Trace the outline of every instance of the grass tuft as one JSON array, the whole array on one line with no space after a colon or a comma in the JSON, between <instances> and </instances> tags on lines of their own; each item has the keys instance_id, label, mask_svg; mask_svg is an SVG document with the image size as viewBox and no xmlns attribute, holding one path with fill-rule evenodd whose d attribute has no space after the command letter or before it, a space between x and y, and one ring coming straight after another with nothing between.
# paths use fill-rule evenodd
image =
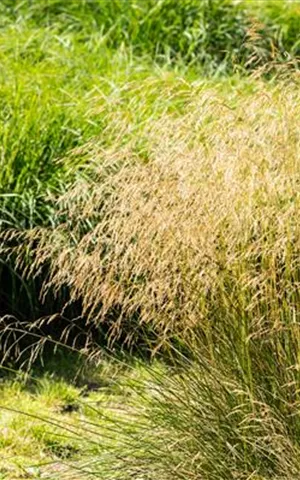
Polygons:
<instances>
[{"instance_id":1,"label":"grass tuft","mask_svg":"<svg viewBox=\"0 0 300 480\"><path fill-rule=\"evenodd\" d=\"M299 120L298 91L292 84L270 88L260 83L260 91L244 94L231 92L226 98L213 89L204 92L194 87L186 93L185 106L187 113L179 116L167 113L144 122L136 136L135 121L121 115L111 127L119 133L120 145L105 149L92 143L85 148L90 164L90 174L76 183L58 202L58 215L62 220L55 228L35 229L24 234L9 232L5 234L26 242L33 260L28 274L33 275L46 264L51 266L50 278L44 286L45 292L50 288L59 291L66 285L70 290L71 301L81 301L83 315L93 324L109 323L111 336L117 338L121 330L133 337L140 324L159 334L160 344L167 343L172 336L189 336L199 330L209 344L215 328L239 326L242 337L281 328L297 319L298 238L297 213L298 203L298 169L299 141L297 126ZM16 249L22 258L22 244Z\"/></svg>"}]
</instances>

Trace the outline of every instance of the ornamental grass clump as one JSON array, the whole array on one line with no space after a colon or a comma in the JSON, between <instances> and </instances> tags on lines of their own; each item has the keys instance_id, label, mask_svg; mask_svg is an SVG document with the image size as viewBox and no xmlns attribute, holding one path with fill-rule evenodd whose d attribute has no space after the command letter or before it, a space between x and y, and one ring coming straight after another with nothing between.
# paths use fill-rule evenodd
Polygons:
<instances>
[{"instance_id":1,"label":"ornamental grass clump","mask_svg":"<svg viewBox=\"0 0 300 480\"><path fill-rule=\"evenodd\" d=\"M251 93L229 93L227 99L215 90L190 89L184 115L168 113L140 124L138 137L134 120L122 112L116 117L112 111L111 125L117 140L112 147L104 148L92 142L77 153L88 157L85 173L59 201L56 228L37 228L25 234L7 230L6 237L25 240L27 253L33 256L29 274L34 275L45 265L50 266L50 273L44 284L44 292L69 288L72 301L80 300L87 324L99 325L106 321L112 341L125 333L128 341L132 341L139 326L154 333L156 346L167 344L171 338L187 338L200 334L205 345L214 345L214 334L238 330L237 343L247 337L277 332L280 337L286 328L293 332L291 342L298 342L297 328L291 329L298 322L299 230L298 214L299 204L299 132L299 92L291 82L270 88L261 83L260 88ZM21 263L24 247L20 245L14 247ZM292 343L285 345L285 355L294 355Z\"/></svg>"},{"instance_id":2,"label":"ornamental grass clump","mask_svg":"<svg viewBox=\"0 0 300 480\"><path fill-rule=\"evenodd\" d=\"M93 408L93 424L82 422L77 436L82 439L82 457L74 460L64 474L71 479L75 469L80 478L191 480L289 480L299 478L299 346L299 271L300 245L299 208L300 138L298 126L300 117L298 79L296 75L274 85L258 80L248 83L240 90L210 88L202 83L184 84L179 96L177 89L164 90L161 101L158 95L152 115L145 115L135 107L134 82L130 86L131 100L125 108L106 110L107 134L114 140L108 146L95 139L73 152L68 164L83 165L69 191L57 199L57 215L51 227L36 227L26 232L10 229L3 233L6 255L12 255L28 277L45 274L41 301L51 292L59 297L66 288L71 296L62 311L76 304L78 317L88 340L83 349L84 354L96 359L97 347L93 333L104 328L111 345L147 345L153 357L158 351L168 354L168 365L162 370L150 368L146 381L130 383L133 395L124 396L119 404L114 400ZM50 321L55 327L56 318L52 315L29 327L23 322L17 332L12 324L3 334L14 332L16 344L19 335L38 335L32 358L33 362L47 342L55 341L43 334L43 325ZM69 339L64 330L59 346ZM124 97L115 100L124 107ZM9 336L5 345L11 348Z\"/></svg>"}]
</instances>

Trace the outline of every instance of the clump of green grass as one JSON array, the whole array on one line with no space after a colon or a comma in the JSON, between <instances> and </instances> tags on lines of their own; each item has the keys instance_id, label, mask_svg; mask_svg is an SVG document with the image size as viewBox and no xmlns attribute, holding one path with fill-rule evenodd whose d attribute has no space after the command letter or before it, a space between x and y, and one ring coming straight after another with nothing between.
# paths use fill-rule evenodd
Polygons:
<instances>
[{"instance_id":1,"label":"clump of green grass","mask_svg":"<svg viewBox=\"0 0 300 480\"><path fill-rule=\"evenodd\" d=\"M265 355L264 341L262 337L255 344L252 351L259 355L257 364L253 355L253 368L257 368L259 372L251 386L241 364L232 351L234 347L228 335L227 355L218 353L218 343L215 344L216 356L214 362L204 360L202 345L199 351L193 343L194 361L180 361L183 371L164 374L152 371L152 388L146 383L140 397L140 408L136 406L135 417L120 419L119 428L119 437L108 461L103 456L93 457L96 472L98 467L98 478L132 479L130 478L164 479L227 480L252 478L256 480L285 479L297 478L299 474L299 444L298 399L288 399L287 389L294 388L275 375L271 355L264 359L264 368L262 373L262 349ZM271 378L274 382L272 390L268 382ZM224 348L224 337L221 335L220 342Z\"/></svg>"},{"instance_id":2,"label":"clump of green grass","mask_svg":"<svg viewBox=\"0 0 300 480\"><path fill-rule=\"evenodd\" d=\"M80 162L70 164L67 157L68 152L96 135L100 136L107 126L104 112L100 113L100 106L106 105L106 96L113 92L117 95L123 83L138 76L143 77L149 66L134 66L134 62L123 52L113 54L104 47L98 47L98 40L91 37L84 45L73 32L60 32L59 27L45 28L31 25L25 18L23 22L7 25L0 31L1 42L0 55L2 68L0 73L1 111L0 139L1 143L0 168L0 229L13 228L25 229L40 225L54 224L56 216L55 197L66 190L76 176L76 168L80 170ZM39 282L21 282L14 261L2 255L0 269L2 288L0 307L1 316L6 313L15 314L21 318L36 318L40 313L38 296ZM113 140L103 133L103 143ZM94 108L96 103L99 111Z\"/></svg>"},{"instance_id":3,"label":"clump of green grass","mask_svg":"<svg viewBox=\"0 0 300 480\"><path fill-rule=\"evenodd\" d=\"M105 0L81 1L64 4L60 1L54 0L32 1L29 6L26 2L12 2L8 0L3 5L3 21L5 25L11 19L18 22L28 22L33 25L41 25L45 27L57 26L60 31L66 30L77 33L79 42L89 42L89 37L98 38L98 44L104 44L111 49L117 49L124 45L138 55L146 55L158 61L179 61L196 63L203 66L211 72L218 70L231 71L233 57L239 64L247 62L252 53L243 47L252 22L259 17L254 9L248 8L247 1L239 2L228 0L183 0L179 3L174 0L163 0L158 2L154 0L109 1ZM262 58L266 59L270 50L270 41L292 54L299 53L297 45L299 39L295 28L296 22L293 16L299 14L298 10L290 6L289 2L284 2L284 8L264 2L261 18L263 22L260 45L261 52L265 50ZM279 13L284 10L284 17Z\"/></svg>"}]
</instances>

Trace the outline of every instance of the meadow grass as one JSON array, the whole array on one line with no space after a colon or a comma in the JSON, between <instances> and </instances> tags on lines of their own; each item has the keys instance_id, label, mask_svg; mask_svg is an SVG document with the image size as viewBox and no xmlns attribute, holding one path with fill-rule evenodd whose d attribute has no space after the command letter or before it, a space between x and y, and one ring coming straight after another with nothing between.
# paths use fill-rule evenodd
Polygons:
<instances>
[{"instance_id":1,"label":"meadow grass","mask_svg":"<svg viewBox=\"0 0 300 480\"><path fill-rule=\"evenodd\" d=\"M149 0L115 1L89 0L64 3L56 0L30 1L17 1L6 0L1 3L0 18L0 48L1 70L0 74L1 112L0 135L1 146L0 165L0 227L2 231L7 228L25 229L40 225L54 224L57 218L55 198L68 189L86 158L76 155L77 165L69 152L96 135L100 144L109 145L114 141L111 113L128 115L132 108L125 99L124 109L117 99L131 95L131 82L142 82L154 72L168 71L179 72L182 80L198 77L204 73L217 77L235 71L241 74L270 60L279 64L284 58L284 52L288 51L287 60L292 61L298 54L298 38L297 21L299 14L297 5L287 2L284 8L276 3L264 0L257 16L251 2L230 2L226 0L185 0L179 3L172 0L155 1ZM24 318L36 318L40 314L38 297L40 286L34 282L24 283L16 269L14 261L1 256L1 274L3 288L0 315L8 313ZM151 117L155 108L162 111L152 90L151 79L144 84L145 100L138 96L144 107L137 107L137 111L144 109L143 115ZM166 108L177 108L175 100L167 95ZM54 312L51 301L47 313Z\"/></svg>"},{"instance_id":2,"label":"meadow grass","mask_svg":"<svg viewBox=\"0 0 300 480\"><path fill-rule=\"evenodd\" d=\"M57 165L54 160L65 155L73 147L81 144L105 127L105 120L91 116L91 99L97 91L103 96L110 90L109 83L125 78L129 83L128 72L136 71L132 75L143 80L143 65L148 64L148 71L152 62L174 68L193 68L215 74L221 74L236 69L243 69L245 64L256 67L263 61L276 59L276 51L287 52L290 59L296 57L299 49L297 22L299 14L297 5L288 2L282 7L277 2L263 1L256 22L252 2L237 3L221 0L199 2L194 0L185 0L179 3L169 0L158 2L134 0L130 1L75 1L65 5L55 0L16 2L8 0L1 3L0 19L1 25L1 142L2 146L0 187L1 199L1 220L3 224L24 226L50 221L54 214L47 202L43 200L45 192L67 187L69 170ZM265 19L265 27L260 23Z\"/></svg>"},{"instance_id":3,"label":"meadow grass","mask_svg":"<svg viewBox=\"0 0 300 480\"><path fill-rule=\"evenodd\" d=\"M55 376L7 380L2 385L0 444L3 455L0 478L100 478L105 479L289 480L299 478L299 221L299 72L279 65L287 62L297 71L299 5L294 3L206 0L92 1L63 2L55 0L22 2L4 1L0 5L1 152L0 161L1 296L0 301L2 362L26 358L31 364L48 357L47 344L71 344L95 362L104 344L141 348L154 356L161 352L170 365L136 366L120 372L111 361L102 375L102 389L84 396L89 383L75 383L71 365L68 380ZM120 379L119 386L105 379L112 376Z\"/></svg>"},{"instance_id":4,"label":"meadow grass","mask_svg":"<svg viewBox=\"0 0 300 480\"><path fill-rule=\"evenodd\" d=\"M57 224L25 231L7 230L4 238L15 242L14 252L22 266L25 243L32 261L27 273L33 277L46 263L51 269L43 290L69 288L72 301L80 301L88 329L106 324L111 343L122 340L129 344L139 342L139 334L153 354L161 350L176 364L166 371L149 367L146 382L133 382L136 401L120 415L112 417L108 410L94 411L93 422L96 426L96 442L101 440L102 451L95 450L88 433L81 430L83 446L79 458L75 458L66 476L70 478L75 464L82 478L123 479L223 479L288 480L299 477L299 330L298 307L299 253L298 196L299 158L299 79L297 75L267 83L263 79L231 80L222 82L192 81L165 73L163 78L147 78L142 86L134 81L119 91L116 108L112 101L106 101L107 134L113 141L105 146L95 138L71 154L76 166L77 156L85 162L84 172L57 201Z\"/></svg>"},{"instance_id":5,"label":"meadow grass","mask_svg":"<svg viewBox=\"0 0 300 480\"><path fill-rule=\"evenodd\" d=\"M113 112L110 126L115 142L107 149L95 140L80 148L78 154L86 156L85 177L81 177L57 202L58 223L54 228L38 228L28 232L7 231L5 236L21 244L14 249L21 262L24 240L32 258L29 275L35 275L45 264L50 265L50 275L43 287L59 291L63 285L69 286L72 301L81 300L84 315L90 323L99 324L113 313L112 335L133 319L156 330L162 343L171 336L190 334L199 327L208 340L211 325L227 318L229 325L247 325L245 336L253 330L268 328L285 317L292 318L297 304L297 223L296 219L299 140L297 129L299 118L297 78L292 82L271 87L261 82L249 84L249 92L228 87L222 94L215 88L208 89L203 83L185 83L177 90L167 83L164 92L160 81L148 81L149 92L156 93L158 106L178 105L182 112L165 110L159 115L144 115L139 86L132 86L128 110Z\"/></svg>"},{"instance_id":6,"label":"meadow grass","mask_svg":"<svg viewBox=\"0 0 300 480\"><path fill-rule=\"evenodd\" d=\"M29 2L5 0L3 4L3 23L7 24L11 20L18 22L26 21L33 25L41 25L45 27L57 25L59 29L76 32L79 41L84 42L88 38L96 38L110 48L116 49L123 45L132 48L135 54L147 55L165 62L166 58L176 61L181 58L186 62L195 62L204 65L211 71L220 68L226 70L232 67L231 62L234 56L242 62L247 54L247 48L243 48L248 29L255 19L260 21L261 40L259 44L261 51L269 49L268 43L273 41L274 45L283 50L288 50L291 55L299 52L299 34L297 26L298 7L289 2L278 2L270 0L259 1L259 8L246 0L238 2L227 0L183 0L179 3L174 0L131 0L127 1L113 0L82 0L65 4L56 0L33 1Z\"/></svg>"}]
</instances>

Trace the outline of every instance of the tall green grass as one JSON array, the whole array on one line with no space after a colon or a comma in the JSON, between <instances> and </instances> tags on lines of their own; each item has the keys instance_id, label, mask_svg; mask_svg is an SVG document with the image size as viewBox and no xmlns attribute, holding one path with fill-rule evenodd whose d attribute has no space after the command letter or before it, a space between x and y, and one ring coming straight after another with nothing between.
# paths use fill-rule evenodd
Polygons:
<instances>
[{"instance_id":1,"label":"tall green grass","mask_svg":"<svg viewBox=\"0 0 300 480\"><path fill-rule=\"evenodd\" d=\"M56 24L60 31L76 32L79 42L85 43L91 37L113 49L119 48L124 45L138 55L148 55L154 59L190 62L202 65L211 72L217 69L226 70L232 69L234 57L237 63L245 63L253 53L246 46L248 32L253 22L261 21L259 47L263 60L270 58L270 42L282 50L287 50L291 55L299 54L299 33L297 27L298 8L285 1L282 6L277 2L260 1L261 16L246 2L235 2L228 0L183 0L179 2L172 0L112 0L84 0L64 4L60 1L54 0L33 1L29 3L20 1L16 3L6 0L3 6L3 23L7 24L12 19L17 22L25 22L35 26L51 27Z\"/></svg>"},{"instance_id":2,"label":"tall green grass","mask_svg":"<svg viewBox=\"0 0 300 480\"><path fill-rule=\"evenodd\" d=\"M228 480L253 478L257 480L283 479L287 480L299 477L299 422L298 415L299 401L297 396L298 374L288 362L283 366L274 359L275 350L268 351L262 336L253 342L249 339L245 346L250 346L253 372L255 379L251 381L236 356L237 347L227 338L227 355L224 348L226 339L222 336L215 341L215 360L207 362L203 357L203 350L193 345L194 362L181 362L182 371L164 374L154 372L151 387L146 381L140 395L141 407L136 409L138 413L128 427L128 419L120 420L120 437L108 464L111 468L106 475L101 472L101 462L107 465L103 457L93 458L98 467L98 478L134 478L135 472L143 478L186 479ZM112 470L114 464L118 465L117 471ZM218 340L222 346L218 352Z\"/></svg>"},{"instance_id":3,"label":"tall green grass","mask_svg":"<svg viewBox=\"0 0 300 480\"><path fill-rule=\"evenodd\" d=\"M165 64L192 64L200 66L210 72L227 72L235 65L242 67L246 63L258 66L261 60L266 61L276 58L276 50L287 51L291 57L298 54L299 34L296 23L299 18L298 7L288 2L284 7L276 2L264 2L257 18L266 24L258 26L253 31L253 12L246 2L233 3L227 0L185 0L179 3L172 0L165 0L158 2L133 0L129 1L78 1L65 4L55 0L34 1L26 2L5 0L1 5L1 115L1 194L7 194L4 202L18 202L24 191L31 197L27 211L22 208L17 220L24 222L27 217L30 224L34 209L32 205L39 196L39 191L55 188L64 174L54 163L54 159L64 156L66 152L100 131L103 124L90 115L90 99L96 89L104 96L107 91L101 78L113 71L113 63L117 61L116 69L127 72L132 64L132 58L137 57L136 63L144 63L145 59L159 61Z\"/></svg>"}]
</instances>

